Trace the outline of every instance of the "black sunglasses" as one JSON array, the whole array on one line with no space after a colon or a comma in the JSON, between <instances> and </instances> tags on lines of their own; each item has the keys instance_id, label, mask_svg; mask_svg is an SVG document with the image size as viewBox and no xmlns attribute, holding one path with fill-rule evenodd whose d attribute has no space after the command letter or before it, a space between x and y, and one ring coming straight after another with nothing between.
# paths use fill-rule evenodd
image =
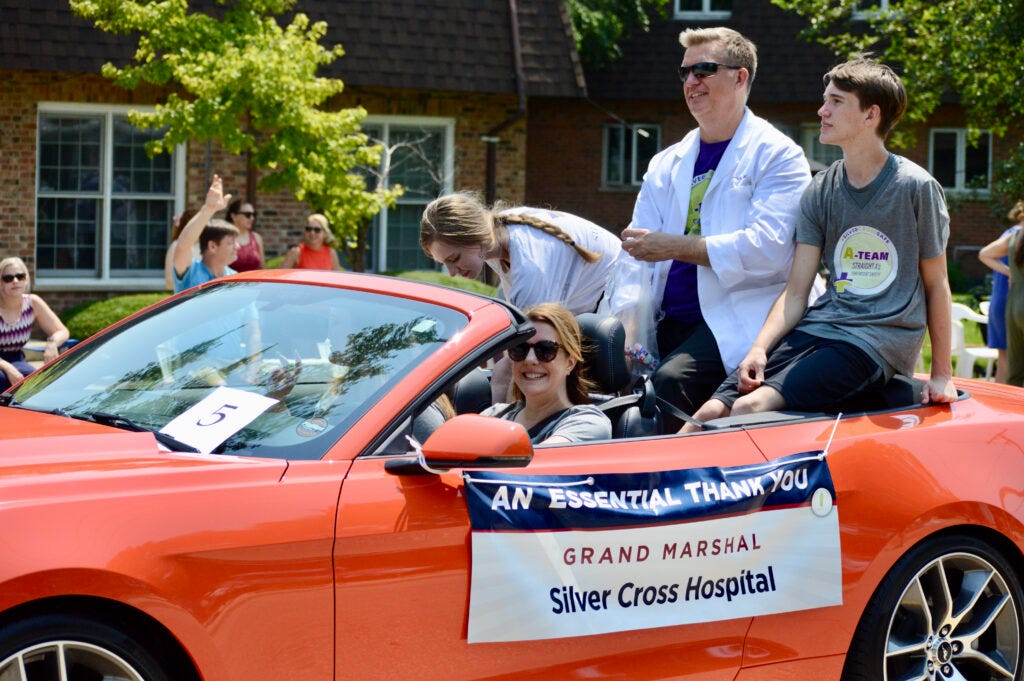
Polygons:
<instances>
[{"instance_id":1,"label":"black sunglasses","mask_svg":"<svg viewBox=\"0 0 1024 681\"><path fill-rule=\"evenodd\" d=\"M22 281L26 280L28 274L24 272L12 274L2 274L2 281L5 283L10 283L15 280Z\"/></svg>"},{"instance_id":2,"label":"black sunglasses","mask_svg":"<svg viewBox=\"0 0 1024 681\"><path fill-rule=\"evenodd\" d=\"M685 82L691 72L696 78L701 80L715 74L719 68L738 69L745 67L724 64L713 62L699 62L690 66L680 65L678 72L681 81Z\"/></svg>"},{"instance_id":3,"label":"black sunglasses","mask_svg":"<svg viewBox=\"0 0 1024 681\"><path fill-rule=\"evenodd\" d=\"M245 216L251 219L254 218L256 214L255 211L239 211L238 214L241 215Z\"/></svg>"},{"instance_id":4,"label":"black sunglasses","mask_svg":"<svg viewBox=\"0 0 1024 681\"><path fill-rule=\"evenodd\" d=\"M305 232L306 231L317 233L323 231L321 227L317 226L308 226L308 224L305 228Z\"/></svg>"},{"instance_id":5,"label":"black sunglasses","mask_svg":"<svg viewBox=\"0 0 1024 681\"><path fill-rule=\"evenodd\" d=\"M535 343L524 342L512 347L507 350L509 358L514 361L524 361L528 355L531 348L533 349L536 359L540 362L547 363L552 361L557 355L560 345L553 341L543 340Z\"/></svg>"}]
</instances>

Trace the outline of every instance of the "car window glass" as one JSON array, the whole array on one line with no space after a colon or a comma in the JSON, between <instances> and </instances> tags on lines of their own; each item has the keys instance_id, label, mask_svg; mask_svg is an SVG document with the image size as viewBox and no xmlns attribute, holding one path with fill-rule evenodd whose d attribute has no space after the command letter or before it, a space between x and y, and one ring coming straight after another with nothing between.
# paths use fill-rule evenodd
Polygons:
<instances>
[{"instance_id":1,"label":"car window glass","mask_svg":"<svg viewBox=\"0 0 1024 681\"><path fill-rule=\"evenodd\" d=\"M276 283L234 282L203 289L142 317L28 378L14 396L25 407L86 417L95 412L116 414L156 431L222 386L270 397L275 403L220 445L215 452L292 459L318 459L359 418L412 369L467 323L465 316L444 307L391 296L333 288Z\"/></svg>"}]
</instances>

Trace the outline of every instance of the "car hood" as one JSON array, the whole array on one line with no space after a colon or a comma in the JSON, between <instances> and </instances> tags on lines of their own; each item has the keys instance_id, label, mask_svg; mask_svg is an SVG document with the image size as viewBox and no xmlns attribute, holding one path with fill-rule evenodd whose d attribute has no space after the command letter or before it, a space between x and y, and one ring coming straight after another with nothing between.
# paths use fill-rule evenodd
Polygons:
<instances>
[{"instance_id":1,"label":"car hood","mask_svg":"<svg viewBox=\"0 0 1024 681\"><path fill-rule=\"evenodd\" d=\"M138 475L153 474L170 469L221 468L228 467L236 469L248 462L251 469L264 469L259 475L280 477L287 465L285 461L262 459L248 459L231 456L189 454L163 451L151 433L127 431L77 419L14 408L0 408L0 485L7 485L26 477L50 476L84 478L94 478L99 475L123 477L126 472L135 471Z\"/></svg>"}]
</instances>

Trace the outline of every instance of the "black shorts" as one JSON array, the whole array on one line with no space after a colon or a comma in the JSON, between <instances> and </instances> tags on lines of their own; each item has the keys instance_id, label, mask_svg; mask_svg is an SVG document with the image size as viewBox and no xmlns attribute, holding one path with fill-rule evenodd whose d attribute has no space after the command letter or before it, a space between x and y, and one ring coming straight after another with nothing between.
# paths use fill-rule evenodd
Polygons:
<instances>
[{"instance_id":1,"label":"black shorts","mask_svg":"<svg viewBox=\"0 0 1024 681\"><path fill-rule=\"evenodd\" d=\"M843 402L864 391L885 385L885 374L882 368L864 351L847 342L815 336L793 329L770 354L766 365L764 383L779 392L785 401L786 408L801 411L832 411ZM734 371L716 391L712 398L722 402L731 409L736 400L741 396L738 390L738 374Z\"/></svg>"}]
</instances>

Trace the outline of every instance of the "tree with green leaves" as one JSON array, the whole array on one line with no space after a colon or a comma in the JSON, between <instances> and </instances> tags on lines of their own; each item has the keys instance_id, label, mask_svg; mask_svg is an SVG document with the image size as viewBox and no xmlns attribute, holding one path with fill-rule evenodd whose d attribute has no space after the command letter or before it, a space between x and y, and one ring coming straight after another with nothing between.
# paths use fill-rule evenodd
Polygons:
<instances>
[{"instance_id":1,"label":"tree with green leaves","mask_svg":"<svg viewBox=\"0 0 1024 681\"><path fill-rule=\"evenodd\" d=\"M585 63L594 67L607 66L621 57L620 43L635 28L645 32L650 28L650 12L665 17L669 0L566 0L578 52Z\"/></svg>"},{"instance_id":2,"label":"tree with green leaves","mask_svg":"<svg viewBox=\"0 0 1024 681\"><path fill-rule=\"evenodd\" d=\"M874 0L771 0L780 8L798 13L810 21L802 36L822 43L842 58L861 52L873 52L880 60L899 66L910 101L906 119L913 124L927 121L946 95L955 95L963 109L970 135L986 129L998 137L1020 131L1019 122L1024 114L1024 60L1020 54L1024 29L1024 0L891 0L884 9ZM996 193L1010 192L1017 201L1024 193L1024 146L1018 146L997 171ZM893 140L896 145L905 144L909 138L906 134Z\"/></svg>"},{"instance_id":3,"label":"tree with green leaves","mask_svg":"<svg viewBox=\"0 0 1024 681\"><path fill-rule=\"evenodd\" d=\"M187 0L69 0L73 11L106 32L139 36L133 64L120 67L106 63L101 73L128 90L147 82L170 90L165 100L150 112L132 112L129 119L135 127L164 129L163 137L150 143L149 153L165 153L184 142L214 140L232 154L248 154L253 167L263 171L259 189L270 192L286 189L329 218L337 238L350 243L383 207L394 205L402 187L368 187L366 168L375 168L381 160L381 146L372 142L359 128L367 113L361 107L329 111L320 107L344 88L341 80L318 77L316 71L344 54L341 45L328 49L319 44L328 29L324 22L311 23L307 16L297 12L283 28L277 17L293 9L296 0L217 0L225 8L214 15L191 11ZM363 270L363 262L353 262L354 269Z\"/></svg>"}]
</instances>

